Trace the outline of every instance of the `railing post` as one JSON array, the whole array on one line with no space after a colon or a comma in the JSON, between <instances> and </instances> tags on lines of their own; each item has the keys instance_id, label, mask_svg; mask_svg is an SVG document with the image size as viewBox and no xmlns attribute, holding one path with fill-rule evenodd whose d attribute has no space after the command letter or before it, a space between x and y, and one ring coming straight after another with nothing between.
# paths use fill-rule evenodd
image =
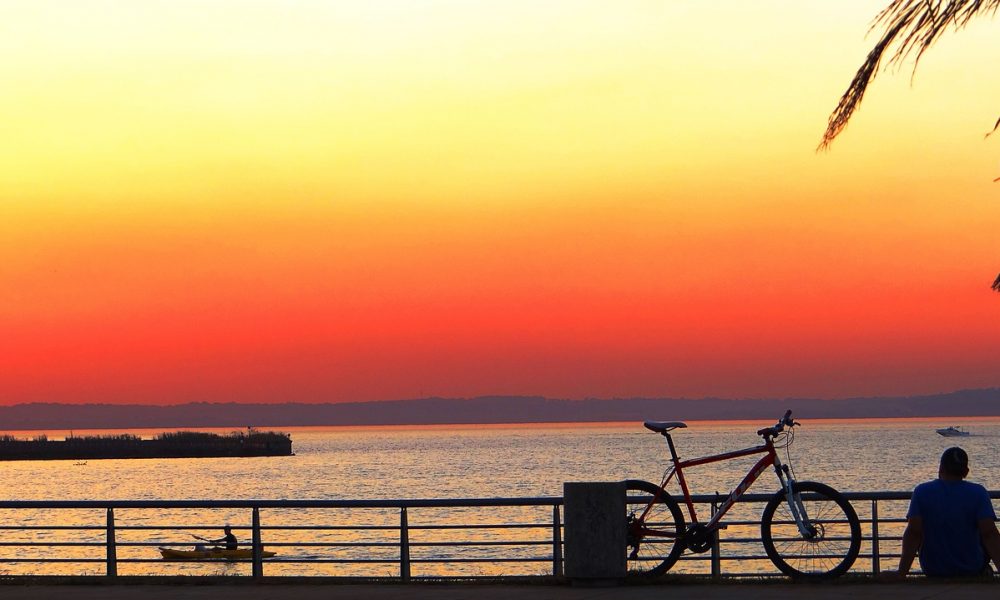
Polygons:
<instances>
[{"instance_id":1,"label":"railing post","mask_svg":"<svg viewBox=\"0 0 1000 600\"><path fill-rule=\"evenodd\" d=\"M719 533L719 529L715 529L712 533L711 560L711 576L716 577L721 576L721 555ZM718 491L715 498L711 504L711 516L714 517L718 510Z\"/></svg>"},{"instance_id":2,"label":"railing post","mask_svg":"<svg viewBox=\"0 0 1000 600\"><path fill-rule=\"evenodd\" d=\"M254 506L252 510L252 574L253 578L258 579L263 578L263 572L262 551L260 522L259 507Z\"/></svg>"},{"instance_id":3,"label":"railing post","mask_svg":"<svg viewBox=\"0 0 1000 600\"><path fill-rule=\"evenodd\" d=\"M112 507L108 507L106 514L106 577L117 577L116 537L114 511Z\"/></svg>"},{"instance_id":4,"label":"railing post","mask_svg":"<svg viewBox=\"0 0 1000 600\"><path fill-rule=\"evenodd\" d=\"M872 573L877 576L880 572L880 550L879 527L878 502L877 499L872 499Z\"/></svg>"},{"instance_id":5,"label":"railing post","mask_svg":"<svg viewBox=\"0 0 1000 600\"><path fill-rule=\"evenodd\" d=\"M400 518L400 574L401 580L405 583L410 582L410 564L409 541L408 522L407 507L401 507Z\"/></svg>"},{"instance_id":6,"label":"railing post","mask_svg":"<svg viewBox=\"0 0 1000 600\"><path fill-rule=\"evenodd\" d=\"M561 521L559 505L553 506L553 575L559 578L563 573L562 546Z\"/></svg>"}]
</instances>

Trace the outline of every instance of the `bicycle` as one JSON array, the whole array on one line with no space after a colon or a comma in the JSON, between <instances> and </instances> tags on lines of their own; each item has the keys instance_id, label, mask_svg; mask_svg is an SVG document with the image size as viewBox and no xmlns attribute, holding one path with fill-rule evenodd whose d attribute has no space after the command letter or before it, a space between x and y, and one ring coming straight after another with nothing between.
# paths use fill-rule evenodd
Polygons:
<instances>
[{"instance_id":1,"label":"bicycle","mask_svg":"<svg viewBox=\"0 0 1000 600\"><path fill-rule=\"evenodd\" d=\"M686 428L686 423L646 421L644 427L665 436L670 451L672 466L667 469L660 485L638 480L625 481L629 503L626 538L628 576L648 576L663 574L672 567L686 548L698 554L710 550L718 530L726 527L720 520L767 468L773 466L781 487L767 503L761 516L761 537L767 556L781 572L794 578L813 579L841 576L850 568L859 554L861 538L860 522L854 508L839 492L822 483L795 481L788 449L793 439L793 427L800 424L792 420L789 409L776 425L756 431L764 439L762 444L740 450L686 460L679 459L670 433L673 429ZM708 523L700 523L683 473L686 468L754 455L764 454L721 504ZM665 488L676 475L692 523L686 524L679 504ZM775 449L785 448L787 464L782 463Z\"/></svg>"}]
</instances>

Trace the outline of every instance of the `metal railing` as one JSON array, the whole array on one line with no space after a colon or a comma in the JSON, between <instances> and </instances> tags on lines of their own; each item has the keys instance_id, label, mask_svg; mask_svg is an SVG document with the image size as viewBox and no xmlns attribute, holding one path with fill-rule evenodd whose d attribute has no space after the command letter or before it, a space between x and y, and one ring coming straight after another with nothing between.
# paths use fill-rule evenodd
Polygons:
<instances>
[{"instance_id":1,"label":"metal railing","mask_svg":"<svg viewBox=\"0 0 1000 600\"><path fill-rule=\"evenodd\" d=\"M355 567L349 575L410 580L416 567L424 572L417 576L502 576L508 573L503 565L525 565L529 575L558 575L562 573L562 547L561 498L525 498L364 500L115 501L0 501L0 575L87 574L117 577L123 567L145 564L144 574L172 574L171 566L181 565L181 573L217 575L219 571L191 572L206 564L249 565L253 577L288 574L288 567L309 566L314 575L339 575L329 567ZM196 532L219 531L222 525L205 522L240 521L249 512L249 526L232 525L232 529L243 538L249 531L251 557L192 563L173 563L160 557L150 559L151 549L191 547ZM74 573L52 568L58 565L76 566ZM464 565L450 573L439 567L446 565ZM79 572L79 568L104 567L98 572ZM36 569L10 569L15 565L35 565ZM414 522L414 510L427 516ZM275 557L265 558L265 549L277 552ZM201 521L182 518L188 512ZM302 512L313 520L303 524ZM62 524L69 518L78 519L74 524ZM121 514L140 515L122 520ZM309 536L300 540L302 531L309 531ZM502 518L509 512L516 518ZM230 570L220 574L240 574ZM335 518L349 512L348 518Z\"/></svg>"},{"instance_id":2,"label":"metal railing","mask_svg":"<svg viewBox=\"0 0 1000 600\"><path fill-rule=\"evenodd\" d=\"M350 576L408 581L415 578L444 577L562 576L563 561L562 497L524 498L375 500L101 501L0 501L0 575L89 575L115 577L125 568L131 574L250 575L254 577L295 575ZM760 509L772 494L746 494L733 509L708 553L683 555L672 572L735 576L779 575L764 553L759 537ZM851 572L877 574L897 558L910 492L845 492L862 521L862 551ZM250 557L232 560L172 563L152 553L152 549L191 547L193 534L221 530L220 519L246 524L232 527L243 539L249 531ZM693 497L698 506L713 512L725 498L719 495L701 495ZM993 491L990 498L1000 499L1000 491ZM272 557L265 556L265 549L277 553Z\"/></svg>"}]
</instances>

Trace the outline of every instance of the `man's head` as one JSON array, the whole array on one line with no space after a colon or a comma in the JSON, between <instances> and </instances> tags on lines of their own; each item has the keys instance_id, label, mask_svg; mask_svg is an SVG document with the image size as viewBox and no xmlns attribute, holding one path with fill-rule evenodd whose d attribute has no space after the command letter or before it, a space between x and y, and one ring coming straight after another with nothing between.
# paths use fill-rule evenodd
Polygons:
<instances>
[{"instance_id":1,"label":"man's head","mask_svg":"<svg viewBox=\"0 0 1000 600\"><path fill-rule=\"evenodd\" d=\"M967 453L959 447L951 447L944 451L940 460L939 477L943 479L962 480L968 475L969 469L969 459Z\"/></svg>"},{"instance_id":2,"label":"man's head","mask_svg":"<svg viewBox=\"0 0 1000 600\"><path fill-rule=\"evenodd\" d=\"M225 525L224 528L224 532L227 534L231 533L231 526L229 525Z\"/></svg>"}]
</instances>

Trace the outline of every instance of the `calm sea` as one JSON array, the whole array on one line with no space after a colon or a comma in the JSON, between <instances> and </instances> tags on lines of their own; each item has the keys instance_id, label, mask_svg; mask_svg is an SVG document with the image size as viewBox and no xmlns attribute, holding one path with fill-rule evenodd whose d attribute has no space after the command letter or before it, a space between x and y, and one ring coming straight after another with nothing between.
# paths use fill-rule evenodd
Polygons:
<instances>
[{"instance_id":1,"label":"calm sea","mask_svg":"<svg viewBox=\"0 0 1000 600\"><path fill-rule=\"evenodd\" d=\"M222 459L114 460L0 462L0 475L7 484L0 489L3 500L177 499L378 499L560 496L565 481L615 481L628 478L658 480L666 463L667 450L663 439L636 423L530 425L290 428L295 457ZM842 491L906 490L936 475L938 455L949 446L962 445L971 455L971 479L1000 490L1000 418L975 419L847 420L803 420L789 449L797 479L822 481ZM687 458L752 446L759 442L755 430L772 422L693 422L673 435L680 454ZM138 526L232 523L241 529L249 524L249 516L239 511L199 511L118 511L119 524ZM740 460L703 466L687 472L693 493L728 492L745 473L752 461ZM0 511L0 527L39 524L100 524L103 514L85 511ZM265 524L302 525L358 521L398 524L398 514L322 514L288 510L269 512ZM52 550L7 547L0 558L0 572L87 572L88 567L5 565L3 558L37 556ZM168 531L140 530L124 533L124 541L169 543L190 542L193 538ZM5 532L5 540L70 539L67 532ZM455 509L435 514L430 510L410 518L430 521L481 518ZM934 429L951 425L964 425L973 435L966 438L941 438ZM158 558L155 547L120 548L119 556ZM272 534L271 542L292 535L322 541L335 534L304 531ZM766 472L751 491L770 492L776 488L772 475ZM126 566L121 572L161 572L151 563ZM289 564L283 573L315 572ZM347 573L347 567L325 567L325 573ZM51 440L69 432L48 431ZM22 437L41 432L10 432ZM238 565L218 568L246 570ZM201 531L204 536L222 533Z\"/></svg>"}]
</instances>

